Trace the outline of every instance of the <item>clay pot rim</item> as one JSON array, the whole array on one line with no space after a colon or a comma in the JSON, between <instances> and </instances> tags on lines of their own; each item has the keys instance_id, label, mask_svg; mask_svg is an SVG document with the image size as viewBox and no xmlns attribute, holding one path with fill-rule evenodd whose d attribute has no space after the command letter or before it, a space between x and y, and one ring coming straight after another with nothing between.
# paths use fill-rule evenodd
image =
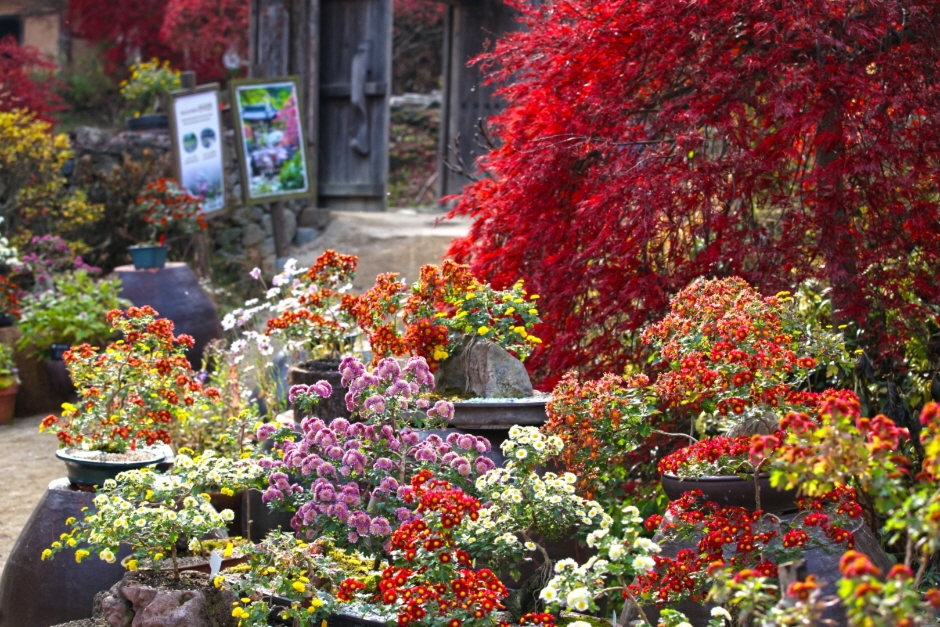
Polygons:
<instances>
[{"instance_id":1,"label":"clay pot rim","mask_svg":"<svg viewBox=\"0 0 940 627\"><path fill-rule=\"evenodd\" d=\"M661 477L680 482L691 483L699 482L703 483L736 482L753 482L753 474L748 478L743 478L738 475L729 475L705 476L692 479L684 479L670 473L661 473ZM758 474L759 479L769 478L770 473L766 472L762 472Z\"/></svg>"},{"instance_id":2,"label":"clay pot rim","mask_svg":"<svg viewBox=\"0 0 940 627\"><path fill-rule=\"evenodd\" d=\"M106 467L125 466L131 468L139 468L153 465L161 462L165 460L167 456L165 452L151 449L138 449L152 454L154 459L146 460L123 461L119 460L97 460L69 455L66 451L75 449L73 448L67 448L65 449L57 449L55 452L56 457L64 461L71 462L90 467Z\"/></svg>"},{"instance_id":3,"label":"clay pot rim","mask_svg":"<svg viewBox=\"0 0 940 627\"><path fill-rule=\"evenodd\" d=\"M486 401L469 401L465 400L459 401L451 401L455 408L471 408L475 407L484 408L498 408L521 407L536 407L545 406L551 397L537 400L515 401L500 400Z\"/></svg>"}]
</instances>

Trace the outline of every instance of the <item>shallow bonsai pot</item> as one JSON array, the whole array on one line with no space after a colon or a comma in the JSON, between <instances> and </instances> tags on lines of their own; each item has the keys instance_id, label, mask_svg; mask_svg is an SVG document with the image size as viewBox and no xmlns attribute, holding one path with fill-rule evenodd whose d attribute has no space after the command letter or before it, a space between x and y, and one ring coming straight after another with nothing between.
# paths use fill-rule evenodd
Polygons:
<instances>
[{"instance_id":1,"label":"shallow bonsai pot","mask_svg":"<svg viewBox=\"0 0 940 627\"><path fill-rule=\"evenodd\" d=\"M147 450L151 455L150 459L134 461L116 461L98 460L80 456L70 453L73 449L58 449L55 456L66 464L68 480L73 484L80 486L101 486L108 479L114 479L120 472L156 465L166 457L163 451Z\"/></svg>"},{"instance_id":2,"label":"shallow bonsai pot","mask_svg":"<svg viewBox=\"0 0 940 627\"><path fill-rule=\"evenodd\" d=\"M751 478L743 479L737 476L719 476L685 480L670 474L661 474L661 484L670 501L680 498L686 491L699 490L703 492L703 501L713 501L722 506L732 506L743 507L752 511L758 509L757 504L755 481ZM795 501L797 490L784 490L770 486L770 474L763 473L758 476L760 495L760 509L769 512L782 512L796 509Z\"/></svg>"},{"instance_id":3,"label":"shallow bonsai pot","mask_svg":"<svg viewBox=\"0 0 940 627\"><path fill-rule=\"evenodd\" d=\"M167 258L167 250L166 246L152 245L139 245L128 247L128 251L131 257L135 269L159 269L165 266Z\"/></svg>"},{"instance_id":4,"label":"shallow bonsai pot","mask_svg":"<svg viewBox=\"0 0 940 627\"><path fill-rule=\"evenodd\" d=\"M508 429L514 425L525 426L541 426L547 421L547 415L545 409L549 396L543 398L514 400L510 399L492 399L477 401L454 401L454 416L448 426L456 428L469 429Z\"/></svg>"},{"instance_id":5,"label":"shallow bonsai pot","mask_svg":"<svg viewBox=\"0 0 940 627\"><path fill-rule=\"evenodd\" d=\"M162 130L169 129L169 117L165 114L151 114L149 115L142 115L125 119L125 125L128 130L135 131L139 131Z\"/></svg>"}]
</instances>

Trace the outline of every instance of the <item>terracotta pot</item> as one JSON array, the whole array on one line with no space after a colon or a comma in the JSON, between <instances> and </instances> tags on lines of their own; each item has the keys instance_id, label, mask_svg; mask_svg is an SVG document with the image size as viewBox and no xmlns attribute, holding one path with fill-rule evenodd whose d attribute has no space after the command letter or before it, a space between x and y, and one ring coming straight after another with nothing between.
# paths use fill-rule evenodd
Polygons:
<instances>
[{"instance_id":1,"label":"terracotta pot","mask_svg":"<svg viewBox=\"0 0 940 627\"><path fill-rule=\"evenodd\" d=\"M671 501L678 499L683 493L694 490L701 490L704 494L704 501L713 501L722 506L735 506L744 507L752 511L758 509L755 482L751 479L743 479L737 476L729 476L707 477L694 480L684 480L669 474L662 474L661 483L664 491ZM795 510L796 490L783 490L771 487L768 474L764 473L759 476L760 509L769 512L781 512Z\"/></svg>"},{"instance_id":2,"label":"terracotta pot","mask_svg":"<svg viewBox=\"0 0 940 627\"><path fill-rule=\"evenodd\" d=\"M19 385L14 385L0 390L0 424L9 424L13 422L15 411L16 396L19 388Z\"/></svg>"},{"instance_id":3,"label":"terracotta pot","mask_svg":"<svg viewBox=\"0 0 940 627\"><path fill-rule=\"evenodd\" d=\"M341 381L342 377L338 371L340 361L325 359L305 362L290 367L288 374L288 382L290 386L299 384L310 385L314 384L321 380L327 381L332 387L332 395L327 399L321 400L315 411L317 416L327 423L336 418L351 419L351 414L346 407L345 398L348 389L342 386ZM299 425L306 416L294 406L294 425Z\"/></svg>"},{"instance_id":4,"label":"terracotta pot","mask_svg":"<svg viewBox=\"0 0 940 627\"><path fill-rule=\"evenodd\" d=\"M69 449L61 449L56 451L56 456L64 462L66 466L68 479L73 484L79 486L100 486L108 479L114 479L119 473L124 471L156 465L165 458L165 454L161 452L153 452L152 459L139 461L102 461L78 457L69 453Z\"/></svg>"}]
</instances>

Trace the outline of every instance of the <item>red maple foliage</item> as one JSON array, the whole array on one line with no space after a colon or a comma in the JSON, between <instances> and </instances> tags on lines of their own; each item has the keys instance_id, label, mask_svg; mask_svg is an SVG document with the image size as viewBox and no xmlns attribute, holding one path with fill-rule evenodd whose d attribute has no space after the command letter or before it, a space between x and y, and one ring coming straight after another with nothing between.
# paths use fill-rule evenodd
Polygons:
<instances>
[{"instance_id":1,"label":"red maple foliage","mask_svg":"<svg viewBox=\"0 0 940 627\"><path fill-rule=\"evenodd\" d=\"M131 3L124 0L69 0L67 21L71 35L105 46L104 53L108 74L121 75L127 66L138 59L147 60L154 58L170 61L174 67L181 67L182 58L160 39L160 33L164 18L167 0L135 0Z\"/></svg>"},{"instance_id":2,"label":"red maple foliage","mask_svg":"<svg viewBox=\"0 0 940 627\"><path fill-rule=\"evenodd\" d=\"M19 45L13 37L8 37L0 41L0 111L8 112L19 109L25 109L35 114L39 119L49 122L55 122L52 114L63 109L62 101L56 90L58 83L51 73L58 67L35 47Z\"/></svg>"},{"instance_id":3,"label":"red maple foliage","mask_svg":"<svg viewBox=\"0 0 940 627\"><path fill-rule=\"evenodd\" d=\"M884 360L898 364L904 339L936 329L936 306L940 301L940 204L940 41L935 27L940 21L940 3L932 0L568 0L533 7L514 0L526 30L508 35L478 61L499 84L508 107L490 122L498 147L480 160L487 176L466 188L453 213L475 218L470 235L454 243L451 252L499 288L525 276L528 287L544 296L542 311L552 342L528 363L551 381L573 366L593 375L619 369L639 352L635 331L665 312L669 297L697 277L739 275L766 293L792 288L805 278L816 277L832 288L834 317L863 328L865 345Z\"/></svg>"},{"instance_id":4,"label":"red maple foliage","mask_svg":"<svg viewBox=\"0 0 940 627\"><path fill-rule=\"evenodd\" d=\"M222 60L225 53L234 52L244 61L247 57L248 39L249 3L245 0L165 0L166 8L160 36L171 49L182 57L184 68L196 71L200 82L217 81L230 77L230 72L225 67Z\"/></svg>"}]
</instances>

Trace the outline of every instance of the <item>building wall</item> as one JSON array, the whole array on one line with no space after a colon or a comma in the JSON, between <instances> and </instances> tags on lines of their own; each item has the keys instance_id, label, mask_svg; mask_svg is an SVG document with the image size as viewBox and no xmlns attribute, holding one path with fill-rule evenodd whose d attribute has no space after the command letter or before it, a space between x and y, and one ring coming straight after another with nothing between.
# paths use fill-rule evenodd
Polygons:
<instances>
[{"instance_id":1,"label":"building wall","mask_svg":"<svg viewBox=\"0 0 940 627\"><path fill-rule=\"evenodd\" d=\"M22 22L23 44L32 46L54 59L58 59L60 55L60 42L61 14L65 7L65 0L0 0L0 16L19 16Z\"/></svg>"}]
</instances>

